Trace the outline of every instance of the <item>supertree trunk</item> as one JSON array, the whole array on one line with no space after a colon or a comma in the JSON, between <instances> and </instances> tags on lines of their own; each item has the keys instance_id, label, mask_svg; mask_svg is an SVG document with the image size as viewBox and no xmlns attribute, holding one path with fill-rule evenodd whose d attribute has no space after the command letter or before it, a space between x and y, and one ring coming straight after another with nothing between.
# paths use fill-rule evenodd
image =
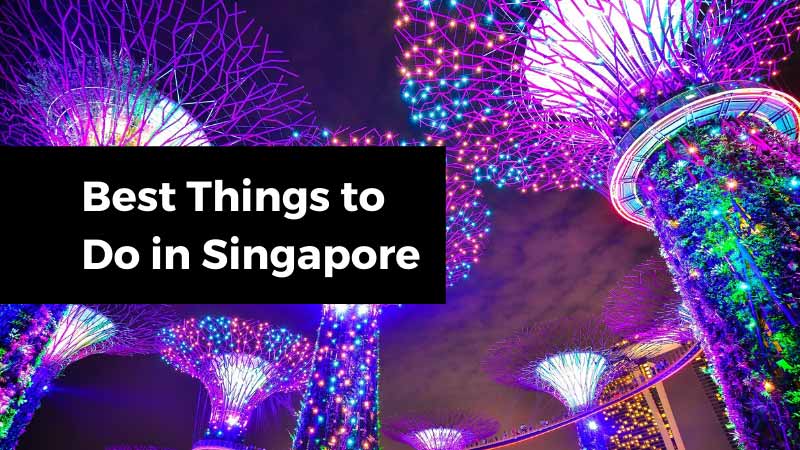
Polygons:
<instances>
[{"instance_id":1,"label":"supertree trunk","mask_svg":"<svg viewBox=\"0 0 800 450\"><path fill-rule=\"evenodd\" d=\"M379 338L378 322L381 305L324 305L310 380L303 401L293 445L293 450L372 450L378 448L379 418L379 401L378 388L379 360L378 356Z\"/></svg>"},{"instance_id":2,"label":"supertree trunk","mask_svg":"<svg viewBox=\"0 0 800 450\"><path fill-rule=\"evenodd\" d=\"M41 365L35 372L32 377L29 385L25 392L25 399L20 405L15 418L9 429L8 434L9 439L7 443L12 445L10 438L14 436L14 445L19 438L25 431L39 407L53 380L58 376L59 368L45 365ZM0 448L7 448L0 445Z\"/></svg>"},{"instance_id":3,"label":"supertree trunk","mask_svg":"<svg viewBox=\"0 0 800 450\"><path fill-rule=\"evenodd\" d=\"M800 285L798 266L800 262L800 158L796 145L783 135L756 119L740 119L684 129L658 149L648 160L638 183L666 259L702 335L704 348L721 386L730 417L742 446L748 449L800 449L800 354L798 329Z\"/></svg>"},{"instance_id":4,"label":"supertree trunk","mask_svg":"<svg viewBox=\"0 0 800 450\"><path fill-rule=\"evenodd\" d=\"M603 431L598 422L593 419L589 418L577 423L578 438L580 450L605 450L607 449L605 433Z\"/></svg>"},{"instance_id":5,"label":"supertree trunk","mask_svg":"<svg viewBox=\"0 0 800 450\"><path fill-rule=\"evenodd\" d=\"M50 371L41 366L42 351L47 344L66 305L46 304L4 304L0 318L1 346L0 350L2 361L0 376L0 448L13 449L32 417L33 413L39 406L46 384L43 380L52 378Z\"/></svg>"}]
</instances>

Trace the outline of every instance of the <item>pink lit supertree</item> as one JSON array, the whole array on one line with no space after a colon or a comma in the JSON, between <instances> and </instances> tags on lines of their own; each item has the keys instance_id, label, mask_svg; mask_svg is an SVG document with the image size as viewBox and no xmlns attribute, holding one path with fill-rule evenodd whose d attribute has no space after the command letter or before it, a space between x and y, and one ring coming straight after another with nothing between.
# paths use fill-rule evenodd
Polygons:
<instances>
[{"instance_id":1,"label":"pink lit supertree","mask_svg":"<svg viewBox=\"0 0 800 450\"><path fill-rule=\"evenodd\" d=\"M675 288L667 267L662 259L652 258L640 263L611 290L603 308L603 322L615 333L630 343L629 350L641 356L653 352L660 353L662 347L690 342L694 339L691 314Z\"/></svg>"},{"instance_id":2,"label":"pink lit supertree","mask_svg":"<svg viewBox=\"0 0 800 450\"><path fill-rule=\"evenodd\" d=\"M800 414L800 304L800 248L797 244L800 225L800 152L797 147L800 104L789 95L763 85L778 75L778 64L786 60L800 29L800 6L790 0L661 0L653 3L636 0L415 0L397 2L399 13L395 25L402 54L399 59L404 97L412 109L412 120L428 128L470 172L473 179L533 191L587 187L605 194L622 217L655 231L668 264L721 385L733 426L744 448L800 448L797 425Z\"/></svg>"},{"instance_id":3,"label":"pink lit supertree","mask_svg":"<svg viewBox=\"0 0 800 450\"><path fill-rule=\"evenodd\" d=\"M0 128L0 142L7 145L195 146L224 145L287 145L307 142L314 130L314 118L305 94L281 53L268 47L268 36L233 2L214 0L206 2L130 0L9 0L0 6Z\"/></svg>"},{"instance_id":4,"label":"pink lit supertree","mask_svg":"<svg viewBox=\"0 0 800 450\"><path fill-rule=\"evenodd\" d=\"M619 339L601 325L587 323L569 317L566 321L550 321L519 331L491 346L481 366L495 381L512 386L544 392L560 400L571 414L582 412L595 406L605 386L628 367L628 359L615 347ZM606 448L606 437L598 421L590 416L577 423L580 448L601 450Z\"/></svg>"},{"instance_id":5,"label":"pink lit supertree","mask_svg":"<svg viewBox=\"0 0 800 450\"><path fill-rule=\"evenodd\" d=\"M389 419L385 422L383 430L384 434L393 440L407 444L416 450L462 450L470 445L495 434L499 426L496 420L483 418L466 412L432 412L406 417Z\"/></svg>"},{"instance_id":6,"label":"pink lit supertree","mask_svg":"<svg viewBox=\"0 0 800 450\"><path fill-rule=\"evenodd\" d=\"M177 370L201 381L210 397L211 412L205 438L195 443L194 448L234 448L241 442L253 410L272 394L294 392L302 389L307 384L314 344L306 338L282 328L275 327L265 322L259 322L226 317L206 317L201 319L192 318L163 329L160 334L162 359Z\"/></svg>"},{"instance_id":7,"label":"pink lit supertree","mask_svg":"<svg viewBox=\"0 0 800 450\"><path fill-rule=\"evenodd\" d=\"M157 352L158 330L175 317L170 307L163 305L87 304L83 305L72 304L59 307L54 305L49 308L58 313L46 344L36 359L36 365L32 373L28 374L28 381L22 401L18 402L16 413L4 427L5 434L0 439L0 448L14 448L18 439L24 432L34 413L56 377L69 365L79 360L95 354L122 355L147 354Z\"/></svg>"}]
</instances>

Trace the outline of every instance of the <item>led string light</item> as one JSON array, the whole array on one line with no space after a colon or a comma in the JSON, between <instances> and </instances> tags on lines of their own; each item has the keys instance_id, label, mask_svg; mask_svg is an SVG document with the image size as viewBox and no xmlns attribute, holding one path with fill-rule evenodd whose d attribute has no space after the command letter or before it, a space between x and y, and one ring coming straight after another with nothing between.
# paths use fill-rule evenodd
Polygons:
<instances>
[{"instance_id":1,"label":"led string light","mask_svg":"<svg viewBox=\"0 0 800 450\"><path fill-rule=\"evenodd\" d=\"M390 438L408 445L417 450L462 450L482 439L488 438L496 432L498 427L497 421L476 416L466 412L433 412L425 414L394 418L387 421L383 430L384 434Z\"/></svg>"},{"instance_id":2,"label":"led string light","mask_svg":"<svg viewBox=\"0 0 800 450\"><path fill-rule=\"evenodd\" d=\"M205 439L229 446L241 442L253 410L264 400L273 394L298 391L304 387L308 379L313 347L309 340L284 328L274 327L268 323L225 317L208 317L198 319L193 318L161 330L161 351L162 359L177 370L200 380L208 393L212 407L205 436L196 446L205 445Z\"/></svg>"}]
</instances>

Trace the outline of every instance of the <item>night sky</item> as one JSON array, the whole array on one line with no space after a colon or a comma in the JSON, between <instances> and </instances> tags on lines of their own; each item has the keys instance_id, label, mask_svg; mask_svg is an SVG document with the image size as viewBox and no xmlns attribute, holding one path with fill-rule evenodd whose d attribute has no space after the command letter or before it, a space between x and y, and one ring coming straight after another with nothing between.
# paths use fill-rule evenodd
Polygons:
<instances>
[{"instance_id":1,"label":"night sky","mask_svg":"<svg viewBox=\"0 0 800 450\"><path fill-rule=\"evenodd\" d=\"M383 314L381 393L382 413L387 417L423 409L466 409L498 419L505 430L562 413L560 404L544 395L496 385L479 368L480 359L491 344L518 329L542 319L597 315L609 289L636 264L657 253L657 240L648 232L620 219L602 197L590 192L554 193L527 195L488 189L488 201L495 215L488 251L468 281L448 291L447 305L394 307ZM391 27L394 16L394 1L253 0L240 2L271 35L273 47L284 50L303 81L325 127L342 125L378 127L415 137L399 95L398 78L393 60L396 53ZM147 444L183 450L191 447L200 383L167 367L157 356L127 358L94 356L69 366L46 399L18 447L22 450L99 450L110 444ZM710 450L721 448L725 441L692 372L687 370L665 383L687 448ZM179 306L180 315L221 313L266 320L315 337L320 306L211 304ZM248 435L248 442L273 450L288 450L295 419L279 402L272 402L260 411ZM515 448L519 450L573 450L578 447L572 426ZM800 71L785 67L781 86L792 88ZM263 298L276 302L288 301L264 291ZM406 448L385 438L387 450ZM202 301L235 303L237 299L208 299ZM292 405L299 404L299 395L289 399ZM347 299L319 299L328 302L343 302Z\"/></svg>"}]
</instances>

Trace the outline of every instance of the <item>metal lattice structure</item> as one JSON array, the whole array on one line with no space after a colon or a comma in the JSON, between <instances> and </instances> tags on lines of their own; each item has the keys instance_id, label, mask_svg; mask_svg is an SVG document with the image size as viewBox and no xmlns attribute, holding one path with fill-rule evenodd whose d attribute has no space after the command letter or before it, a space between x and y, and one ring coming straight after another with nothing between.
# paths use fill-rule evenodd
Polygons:
<instances>
[{"instance_id":1,"label":"metal lattice structure","mask_svg":"<svg viewBox=\"0 0 800 450\"><path fill-rule=\"evenodd\" d=\"M166 305L142 304L88 304L84 305L72 304L67 306L42 354L42 364L60 371L69 364L93 354L130 355L158 353L158 333L161 328L175 319L172 309Z\"/></svg>"},{"instance_id":2,"label":"metal lattice structure","mask_svg":"<svg viewBox=\"0 0 800 450\"><path fill-rule=\"evenodd\" d=\"M314 346L308 339L282 328L275 327L267 323L224 317L207 317L200 319L191 318L161 331L162 346L161 351L162 359L177 370L201 381L210 397L212 409L205 437L234 443L241 441L253 410L261 402L274 393L299 391L306 385Z\"/></svg>"},{"instance_id":3,"label":"metal lattice structure","mask_svg":"<svg viewBox=\"0 0 800 450\"><path fill-rule=\"evenodd\" d=\"M389 419L384 423L383 434L392 439L406 444L417 450L461 450L478 441L489 437L495 434L499 426L497 421L473 415L466 412L433 412L424 414Z\"/></svg>"},{"instance_id":4,"label":"metal lattice structure","mask_svg":"<svg viewBox=\"0 0 800 450\"><path fill-rule=\"evenodd\" d=\"M635 122L655 107L688 88L705 83L732 80L768 81L778 73L777 64L787 59L800 24L800 8L790 1L748 0L737 1L661 0L646 3L635 0L570 1L496 0L417 0L397 2L396 38L401 51L398 62L403 81L402 95L412 110L412 120L429 129L434 139L445 140L477 180L488 180L498 185L514 185L525 191L594 187L607 194L608 174L618 156L617 142Z\"/></svg>"},{"instance_id":5,"label":"metal lattice structure","mask_svg":"<svg viewBox=\"0 0 800 450\"><path fill-rule=\"evenodd\" d=\"M483 369L496 381L505 384L546 393L558 399L573 416L592 409L596 405L604 387L628 366L628 361L615 345L618 339L601 325L582 324L573 320L567 320L572 324L568 330L564 329L563 322L548 322L524 329L493 345L482 362ZM605 435L597 421L588 416L577 423L579 443L583 448L599 450L606 448Z\"/></svg>"},{"instance_id":6,"label":"metal lattice structure","mask_svg":"<svg viewBox=\"0 0 800 450\"><path fill-rule=\"evenodd\" d=\"M448 156L448 163L445 176L446 188L446 282L448 286L453 286L459 281L467 278L474 264L478 263L485 248L485 242L491 229L491 212L483 199L483 192L471 178L465 168L451 162L452 157ZM323 144L335 146L418 146L443 145L442 141L436 141L429 137L420 141L403 139L395 133L365 127L352 129L345 127L334 130L323 129L317 134Z\"/></svg>"},{"instance_id":7,"label":"metal lattice structure","mask_svg":"<svg viewBox=\"0 0 800 450\"><path fill-rule=\"evenodd\" d=\"M446 232L446 270L448 286L452 286L457 282L468 277L473 266L479 262L480 257L485 249L485 241L491 229L491 211L486 204L483 198L483 191L470 179L462 173L449 168L446 175Z\"/></svg>"},{"instance_id":8,"label":"metal lattice structure","mask_svg":"<svg viewBox=\"0 0 800 450\"><path fill-rule=\"evenodd\" d=\"M234 3L218 0L204 2L129 0L10 0L0 7L0 143L11 145L91 145L128 146L289 145L309 141L315 131L315 119L304 92L281 53L270 48L268 36Z\"/></svg>"},{"instance_id":9,"label":"metal lattice structure","mask_svg":"<svg viewBox=\"0 0 800 450\"><path fill-rule=\"evenodd\" d=\"M625 358L613 348L618 339L602 326L576 324L566 331L561 323L552 321L526 328L494 344L488 351L482 363L483 369L496 381L508 385L545 392L557 398L572 411L579 411L592 405L607 382L625 366Z\"/></svg>"},{"instance_id":10,"label":"metal lattice structure","mask_svg":"<svg viewBox=\"0 0 800 450\"><path fill-rule=\"evenodd\" d=\"M663 259L652 258L640 263L611 290L604 306L603 315L604 323L614 332L632 343L655 344L681 344L693 340L692 320L690 312L675 289L672 278Z\"/></svg>"}]
</instances>

